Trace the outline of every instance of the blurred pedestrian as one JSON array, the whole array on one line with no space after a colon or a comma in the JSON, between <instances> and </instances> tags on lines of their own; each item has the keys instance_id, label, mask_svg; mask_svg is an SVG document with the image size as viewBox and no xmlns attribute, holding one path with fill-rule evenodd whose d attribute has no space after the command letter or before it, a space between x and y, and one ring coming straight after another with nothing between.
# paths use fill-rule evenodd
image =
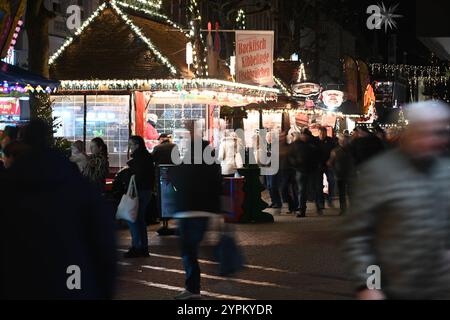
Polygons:
<instances>
[{"instance_id":1,"label":"blurred pedestrian","mask_svg":"<svg viewBox=\"0 0 450 320\"><path fill-rule=\"evenodd\" d=\"M308 188L311 183L312 187L312 191L318 214L323 215L324 204L323 193L323 182L319 182L321 174L320 165L320 150L310 130L305 127L300 135L300 139L294 142L289 155L289 160L292 167L295 168L299 195L299 206L300 211L297 217L301 218L306 216L308 192Z\"/></svg>"},{"instance_id":2,"label":"blurred pedestrian","mask_svg":"<svg viewBox=\"0 0 450 320\"><path fill-rule=\"evenodd\" d=\"M148 239L146 219L146 213L151 200L152 193L154 185L154 180L155 170L153 158L147 149L143 138L139 136L132 136L129 140L129 146L131 157L127 164L129 168L128 174L131 176L135 176L139 203L137 219L134 223L128 222L132 240L132 246L126 254L125 252L125 258L149 257Z\"/></svg>"},{"instance_id":3,"label":"blurred pedestrian","mask_svg":"<svg viewBox=\"0 0 450 320\"><path fill-rule=\"evenodd\" d=\"M81 174L85 172L88 161L88 157L85 151L84 143L82 141L78 140L73 143L71 147L71 154L70 161L71 161L76 164Z\"/></svg>"},{"instance_id":4,"label":"blurred pedestrian","mask_svg":"<svg viewBox=\"0 0 450 320\"><path fill-rule=\"evenodd\" d=\"M77 171L77 167L63 155L50 148L51 130L43 121L32 121L24 129L22 142L28 149L25 155L14 160L10 168L1 175L0 194L8 201L3 201L0 210L0 218L2 225L0 236L0 299L25 299L62 299L111 299L113 295L115 271L114 215L106 209L100 195Z\"/></svg>"},{"instance_id":5,"label":"blurred pedestrian","mask_svg":"<svg viewBox=\"0 0 450 320\"><path fill-rule=\"evenodd\" d=\"M401 140L402 129L397 127L395 127L387 129L386 134L387 149L397 148L399 146L400 138Z\"/></svg>"},{"instance_id":6,"label":"blurred pedestrian","mask_svg":"<svg viewBox=\"0 0 450 320\"><path fill-rule=\"evenodd\" d=\"M208 153L214 159L214 151L207 141L203 141L200 134L197 131L193 122L187 123L188 130L191 132L191 142L182 164L169 169L169 178L176 190L175 194L176 202L175 216L178 220L181 249L181 253L186 274L185 291L182 292L175 298L179 300L187 300L200 298L201 283L200 270L198 259L199 246L207 230L208 222L211 216L220 212L220 198L222 191L222 184L221 167L214 161L210 164L203 159L203 154ZM201 145L200 150L202 154L196 154L195 144Z\"/></svg>"},{"instance_id":7,"label":"blurred pedestrian","mask_svg":"<svg viewBox=\"0 0 450 320\"><path fill-rule=\"evenodd\" d=\"M166 134L161 134L159 137L159 145L155 146L152 153L152 156L156 165L164 164L165 165L169 165L173 164L172 153L174 150L176 146L171 140L170 135Z\"/></svg>"},{"instance_id":8,"label":"blurred pedestrian","mask_svg":"<svg viewBox=\"0 0 450 320\"><path fill-rule=\"evenodd\" d=\"M332 167L327 166L327 162L328 162L330 158L331 152L336 146L335 140L327 135L327 128L323 127L319 127L319 138L318 145L320 149L320 167L321 175L318 177L320 181L316 182L319 184L322 184L322 190L323 188L323 175L325 175L328 183L328 189L327 202L329 207L332 208L334 207L333 201L334 191L334 187L335 181L333 172Z\"/></svg>"},{"instance_id":9,"label":"blurred pedestrian","mask_svg":"<svg viewBox=\"0 0 450 320\"><path fill-rule=\"evenodd\" d=\"M219 149L218 159L221 163L222 175L226 177L234 177L238 170L243 167L243 160L241 155L242 151L242 148L238 139L237 135L233 132L226 132L224 137L221 142Z\"/></svg>"},{"instance_id":10,"label":"blurred pedestrian","mask_svg":"<svg viewBox=\"0 0 450 320\"><path fill-rule=\"evenodd\" d=\"M365 126L360 126L355 128L350 146L350 148L356 167L358 167L384 151L385 149L382 141Z\"/></svg>"},{"instance_id":11,"label":"blurred pedestrian","mask_svg":"<svg viewBox=\"0 0 450 320\"><path fill-rule=\"evenodd\" d=\"M332 169L335 176L338 188L339 195L340 211L340 215L345 214L347 209L347 198L350 192L351 182L352 184L353 178L354 168L353 159L349 149L349 145L350 137L344 134L338 134L338 146L332 150L329 160L327 164Z\"/></svg>"},{"instance_id":12,"label":"blurred pedestrian","mask_svg":"<svg viewBox=\"0 0 450 320\"><path fill-rule=\"evenodd\" d=\"M394 149L371 160L362 166L354 192L351 213L344 227L345 233L344 247L350 270L360 299L450 299L450 201L450 159L442 156L449 141L450 110L448 106L440 102L421 102L407 107L407 118L410 124L405 130L399 149ZM372 274L380 280L373 282L368 281L368 270L374 266L379 267L380 274Z\"/></svg>"},{"instance_id":13,"label":"blurred pedestrian","mask_svg":"<svg viewBox=\"0 0 450 320\"><path fill-rule=\"evenodd\" d=\"M19 132L19 128L18 127L10 126L6 126L3 132L0 143L1 150L3 155L4 155L5 148L11 143L17 141ZM4 169L5 167L5 159L0 160L0 171Z\"/></svg>"},{"instance_id":14,"label":"blurred pedestrian","mask_svg":"<svg viewBox=\"0 0 450 320\"><path fill-rule=\"evenodd\" d=\"M4 155L4 163L5 169L8 169L12 167L13 163L26 155L29 150L28 146L23 143L17 141L13 141L6 145L6 146L3 151Z\"/></svg>"},{"instance_id":15,"label":"blurred pedestrian","mask_svg":"<svg viewBox=\"0 0 450 320\"><path fill-rule=\"evenodd\" d=\"M89 155L88 160L85 171L85 174L88 178L100 192L103 192L105 187L106 179L109 173L108 151L107 146L102 138L97 137L92 139L90 145L91 155Z\"/></svg>"},{"instance_id":16,"label":"blurred pedestrian","mask_svg":"<svg viewBox=\"0 0 450 320\"><path fill-rule=\"evenodd\" d=\"M296 173L295 168L293 168L289 161L289 156L292 145L288 143L288 134L284 133L281 133L280 136L279 162L280 166L279 172L280 178L280 185L282 198L284 202L288 204L288 213L292 214L299 211L299 207L298 188L296 178Z\"/></svg>"}]
</instances>

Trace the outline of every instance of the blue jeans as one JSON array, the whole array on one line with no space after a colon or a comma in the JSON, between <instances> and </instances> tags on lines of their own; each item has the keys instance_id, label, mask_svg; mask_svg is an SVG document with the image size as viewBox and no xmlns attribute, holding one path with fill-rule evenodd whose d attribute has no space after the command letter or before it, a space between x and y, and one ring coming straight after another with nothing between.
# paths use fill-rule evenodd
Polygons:
<instances>
[{"instance_id":1,"label":"blue jeans","mask_svg":"<svg viewBox=\"0 0 450 320\"><path fill-rule=\"evenodd\" d=\"M185 286L186 290L194 294L200 294L200 269L198 261L198 255L199 247L207 229L208 222L208 218L184 218L179 220L179 236L181 247L181 254L186 275Z\"/></svg>"},{"instance_id":2,"label":"blue jeans","mask_svg":"<svg viewBox=\"0 0 450 320\"><path fill-rule=\"evenodd\" d=\"M146 211L151 199L151 190L138 190L139 206L137 219L134 223L128 222L129 229L131 234L132 242L132 247L138 249L144 250L148 249L148 242L147 227L145 219Z\"/></svg>"},{"instance_id":3,"label":"blue jeans","mask_svg":"<svg viewBox=\"0 0 450 320\"><path fill-rule=\"evenodd\" d=\"M278 171L278 173L272 176L267 176L266 179L267 188L270 194L272 205L281 207L282 205L282 200L280 194L280 174Z\"/></svg>"}]
</instances>

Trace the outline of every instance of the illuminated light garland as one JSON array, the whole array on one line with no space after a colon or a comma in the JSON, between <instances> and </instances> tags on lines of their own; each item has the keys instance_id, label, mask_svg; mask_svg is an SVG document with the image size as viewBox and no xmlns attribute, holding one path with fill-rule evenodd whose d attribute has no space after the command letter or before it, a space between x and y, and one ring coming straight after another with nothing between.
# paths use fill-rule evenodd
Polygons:
<instances>
[{"instance_id":1,"label":"illuminated light garland","mask_svg":"<svg viewBox=\"0 0 450 320\"><path fill-rule=\"evenodd\" d=\"M16 83L13 85L8 84L8 82L4 81L2 85L0 85L0 94L9 94L13 92L23 93L34 92L39 92L37 93L44 92L50 93L52 92L56 92L56 88L52 90L51 88L47 86L44 90L39 84L38 86L34 87L29 84L25 86L23 86L18 83Z\"/></svg>"},{"instance_id":2,"label":"illuminated light garland","mask_svg":"<svg viewBox=\"0 0 450 320\"><path fill-rule=\"evenodd\" d=\"M142 6L147 7L151 7L155 9L160 9L162 5L162 0L156 0L152 1L146 0L121 0L123 1L135 3L137 2L141 4Z\"/></svg>"},{"instance_id":3,"label":"illuminated light garland","mask_svg":"<svg viewBox=\"0 0 450 320\"><path fill-rule=\"evenodd\" d=\"M103 4L99 6L85 22L75 31L75 35L77 36L81 34L92 22L106 7L108 2L104 2ZM57 51L50 57L49 61L49 65L52 65L54 62L65 50L73 41L74 39L73 37L69 37Z\"/></svg>"},{"instance_id":4,"label":"illuminated light garland","mask_svg":"<svg viewBox=\"0 0 450 320\"><path fill-rule=\"evenodd\" d=\"M430 66L425 66L403 65L404 64L399 65L383 64L378 63L374 63L369 65L373 73L376 72L383 72L387 74L389 73L393 75L396 73L404 74L410 76L430 76L437 77L441 72L440 67Z\"/></svg>"},{"instance_id":5,"label":"illuminated light garland","mask_svg":"<svg viewBox=\"0 0 450 320\"><path fill-rule=\"evenodd\" d=\"M91 16L84 22L80 28L75 31L75 36L79 36L92 22L96 18L97 18L104 9L109 5L113 8L127 25L131 28L133 32L137 34L141 39L149 48L159 61L163 63L170 71L173 75L177 74L176 68L171 64L167 58L162 55L148 38L144 36L141 30L135 25L132 22L120 9L116 4L116 0L112 0L109 2L105 2L97 8ZM49 65L52 65L55 61L65 50L69 45L73 43L74 38L70 37L49 59Z\"/></svg>"},{"instance_id":6,"label":"illuminated light garland","mask_svg":"<svg viewBox=\"0 0 450 320\"><path fill-rule=\"evenodd\" d=\"M245 30L246 28L246 18L245 11L243 9L239 9L238 12L236 20L237 27L242 29Z\"/></svg>"},{"instance_id":7,"label":"illuminated light garland","mask_svg":"<svg viewBox=\"0 0 450 320\"><path fill-rule=\"evenodd\" d=\"M448 75L444 75L446 76L428 77L413 77L409 78L409 84L412 85L417 85L419 81L423 81L426 84L434 84L432 85L447 84L450 80L450 76Z\"/></svg>"},{"instance_id":8,"label":"illuminated light garland","mask_svg":"<svg viewBox=\"0 0 450 320\"><path fill-rule=\"evenodd\" d=\"M69 80L61 81L61 86L59 87L63 90L102 90L102 87L109 87L106 89L113 90L134 89L138 90L146 87L161 91L168 90L179 90L188 89L193 90L201 88L214 89L224 89L228 88L235 89L247 90L256 94L276 97L280 92L278 89L256 86L214 79L194 79L190 80L186 79L163 79L157 80L135 79L133 80Z\"/></svg>"},{"instance_id":9,"label":"illuminated light garland","mask_svg":"<svg viewBox=\"0 0 450 320\"><path fill-rule=\"evenodd\" d=\"M168 59L161 54L153 43L146 37L145 37L140 28L133 24L133 22L122 12L120 8L116 5L115 0L112 0L110 3L111 7L115 10L124 21L127 25L129 25L134 32L139 36L144 43L146 43L149 48L157 58L158 60L168 67L170 71L173 75L177 74L177 71L175 67L170 63Z\"/></svg>"},{"instance_id":10,"label":"illuminated light garland","mask_svg":"<svg viewBox=\"0 0 450 320\"><path fill-rule=\"evenodd\" d=\"M185 32L183 28L182 27L171 20L166 16L162 14L142 8L137 7L127 3L122 2L123 0L115 2L117 5L123 8L128 8L145 14L149 16L155 17L163 20L168 24L170 25L185 35L187 39L193 40L189 33ZM198 61L197 56L195 50L193 50L193 53L194 61ZM196 64L193 65L196 66Z\"/></svg>"},{"instance_id":11,"label":"illuminated light garland","mask_svg":"<svg viewBox=\"0 0 450 320\"><path fill-rule=\"evenodd\" d=\"M171 20L166 16L157 12L151 11L144 8L140 8L130 4L123 2L121 2L125 0L120 0L122 1L117 1L116 4L121 7L126 8L132 9L136 11L139 11L153 17L159 18L163 20L182 33L188 38L190 37L189 34L184 31L183 28Z\"/></svg>"},{"instance_id":12,"label":"illuminated light garland","mask_svg":"<svg viewBox=\"0 0 450 320\"><path fill-rule=\"evenodd\" d=\"M307 80L307 77L304 63L302 62L300 65L299 69L299 73L297 81L299 83Z\"/></svg>"},{"instance_id":13,"label":"illuminated light garland","mask_svg":"<svg viewBox=\"0 0 450 320\"><path fill-rule=\"evenodd\" d=\"M196 38L195 26L194 21L197 21L200 28L202 20L197 0L191 0L188 9L191 17L190 26L190 35L192 43L196 44ZM198 56L194 51L194 64L196 71L195 75L199 77L204 76L208 76L206 61L206 57L202 62ZM204 56L207 57L207 49L205 45L205 41L202 34L200 32L199 38L200 44L203 48Z\"/></svg>"},{"instance_id":14,"label":"illuminated light garland","mask_svg":"<svg viewBox=\"0 0 450 320\"><path fill-rule=\"evenodd\" d=\"M291 97L292 95L288 89L283 83L280 79L274 76L274 78L273 76L274 81L278 87L280 87L284 95L285 94L287 96Z\"/></svg>"}]
</instances>

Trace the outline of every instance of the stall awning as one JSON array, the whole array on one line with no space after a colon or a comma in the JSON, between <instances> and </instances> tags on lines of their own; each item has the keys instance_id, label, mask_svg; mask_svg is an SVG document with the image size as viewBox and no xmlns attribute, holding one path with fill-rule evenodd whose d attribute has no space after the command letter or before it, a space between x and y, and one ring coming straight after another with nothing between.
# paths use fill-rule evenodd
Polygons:
<instances>
[{"instance_id":1,"label":"stall awning","mask_svg":"<svg viewBox=\"0 0 450 320\"><path fill-rule=\"evenodd\" d=\"M39 86L43 88L47 88L48 87L52 89L59 87L59 81L50 80L41 76L31 73L23 69L16 66L11 65L4 62L0 61L0 85L6 83L11 86L13 86L17 84L23 87L30 86L34 88Z\"/></svg>"}]
</instances>

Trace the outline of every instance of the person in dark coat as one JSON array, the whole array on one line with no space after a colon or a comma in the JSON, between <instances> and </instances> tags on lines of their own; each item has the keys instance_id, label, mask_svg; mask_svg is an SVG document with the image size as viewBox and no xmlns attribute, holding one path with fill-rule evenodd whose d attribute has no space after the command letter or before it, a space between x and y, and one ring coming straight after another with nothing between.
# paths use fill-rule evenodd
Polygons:
<instances>
[{"instance_id":1,"label":"person in dark coat","mask_svg":"<svg viewBox=\"0 0 450 320\"><path fill-rule=\"evenodd\" d=\"M108 176L109 172L108 149L103 139L97 137L91 140L90 145L91 155L89 155L87 163L85 169L83 173L96 188L102 193L104 192L106 180Z\"/></svg>"},{"instance_id":2,"label":"person in dark coat","mask_svg":"<svg viewBox=\"0 0 450 320\"><path fill-rule=\"evenodd\" d=\"M319 130L319 136L318 145L320 149L320 167L321 175L318 177L320 181L316 182L323 185L323 175L327 175L326 176L328 183L328 194L327 201L330 208L334 207L333 203L334 187L335 182L333 173L332 168L327 166L327 163L330 157L332 150L336 147L336 143L334 139L328 136L326 127L321 127Z\"/></svg>"},{"instance_id":3,"label":"person in dark coat","mask_svg":"<svg viewBox=\"0 0 450 320\"><path fill-rule=\"evenodd\" d=\"M50 149L49 136L51 131L47 125L40 121L33 121L24 130L22 143L28 146L27 153L15 158L10 168L0 175L0 192L4 200L0 208L0 218L2 225L0 236L0 299L111 299L113 295L115 271L115 258L114 215L105 205L100 194L81 174L76 166L60 153Z\"/></svg>"},{"instance_id":4,"label":"person in dark coat","mask_svg":"<svg viewBox=\"0 0 450 320\"><path fill-rule=\"evenodd\" d=\"M172 152L176 146L175 144L171 142L169 135L165 134L161 134L159 137L160 144L154 147L152 154L154 161L157 166L161 164L173 164L172 157Z\"/></svg>"},{"instance_id":5,"label":"person in dark coat","mask_svg":"<svg viewBox=\"0 0 450 320\"><path fill-rule=\"evenodd\" d=\"M126 254L125 252L125 258L149 257L148 240L146 218L146 212L151 200L154 183L155 168L153 159L146 147L144 139L139 136L132 136L129 140L129 146L131 154L131 160L128 161L129 173L130 176L135 176L139 202L139 206L137 219L135 223L128 222L132 240L132 246Z\"/></svg>"},{"instance_id":6,"label":"person in dark coat","mask_svg":"<svg viewBox=\"0 0 450 320\"><path fill-rule=\"evenodd\" d=\"M353 180L354 166L353 159L351 153L349 149L349 136L342 134L340 134L338 138L339 140L339 144L331 153L330 159L327 164L334 172L337 183L339 195L340 209L340 214L342 215L346 213L347 207L347 197L350 193Z\"/></svg>"},{"instance_id":7,"label":"person in dark coat","mask_svg":"<svg viewBox=\"0 0 450 320\"><path fill-rule=\"evenodd\" d=\"M202 141L201 136L195 134L194 123L189 123L188 128L191 133L191 143L183 159L182 164L169 169L168 176L175 189L175 216L178 220L181 249L181 254L186 274L185 291L182 292L175 298L179 300L187 300L200 298L200 269L198 261L198 254L199 246L207 229L208 222L211 215L219 213L221 205L220 198L222 191L222 182L221 167L218 163L213 160L210 165L204 158L203 154L208 153L211 157L214 160L215 156L214 151L207 141ZM200 149L201 154L195 154L196 148L193 146L197 143L202 145Z\"/></svg>"},{"instance_id":8,"label":"person in dark coat","mask_svg":"<svg viewBox=\"0 0 450 320\"><path fill-rule=\"evenodd\" d=\"M355 162L355 166L358 167L362 165L366 162L370 160L381 153L385 150L383 143L376 135L372 133L364 126L360 126L354 130L353 139L350 145L350 149L352 153L353 158Z\"/></svg>"},{"instance_id":9,"label":"person in dark coat","mask_svg":"<svg viewBox=\"0 0 450 320\"><path fill-rule=\"evenodd\" d=\"M299 193L299 198L300 212L297 216L300 218L306 216L308 186L312 181L314 197L318 214L322 216L324 207L323 192L323 185L319 178L321 175L320 166L320 150L315 139L309 129L304 129L301 134L299 139L293 143L289 156L291 165L296 171L296 175Z\"/></svg>"},{"instance_id":10,"label":"person in dark coat","mask_svg":"<svg viewBox=\"0 0 450 320\"><path fill-rule=\"evenodd\" d=\"M288 204L288 211L290 214L294 213L299 210L299 205L298 188L296 178L296 170L291 165L289 161L289 157L290 151L293 145L291 144L287 144L287 133L281 133L280 138L280 149L279 153L280 155L280 168L279 168L281 180L280 186L281 188L281 193L283 201Z\"/></svg>"}]
</instances>

